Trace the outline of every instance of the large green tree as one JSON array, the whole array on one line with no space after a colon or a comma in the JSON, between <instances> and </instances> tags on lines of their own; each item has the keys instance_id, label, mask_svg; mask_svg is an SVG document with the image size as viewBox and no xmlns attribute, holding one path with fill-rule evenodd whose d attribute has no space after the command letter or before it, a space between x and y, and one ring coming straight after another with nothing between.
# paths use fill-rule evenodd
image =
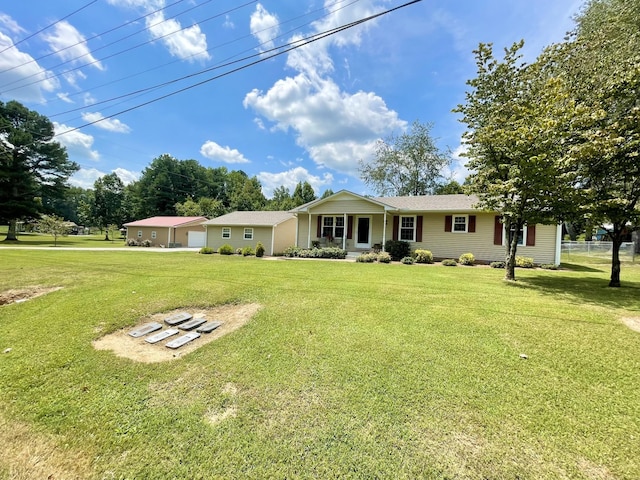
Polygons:
<instances>
[{"instance_id":1,"label":"large green tree","mask_svg":"<svg viewBox=\"0 0 640 480\"><path fill-rule=\"evenodd\" d=\"M53 124L46 117L28 109L18 102L11 101L6 103L0 102L0 221L9 223L8 233L5 240L16 241L16 223L20 220L37 218L44 209L42 198L55 199L63 196L69 176L80 168L73 162L69 161L65 148L53 140L54 134Z\"/></svg>"},{"instance_id":2,"label":"large green tree","mask_svg":"<svg viewBox=\"0 0 640 480\"><path fill-rule=\"evenodd\" d=\"M472 172L468 179L468 190L478 195L480 208L501 213L505 234L506 259L505 280L515 280L515 259L521 231L529 224L556 222L560 218L567 215L575 204L572 200L575 190L575 173L564 157L566 147L574 142L571 124L586 113L569 96L563 81L547 74L541 63L526 65L521 62L519 52L524 42L520 42L505 50L504 60L500 61L494 58L491 44L481 44L475 52L478 71L477 77L467 82L471 89L466 95L466 102L455 110L463 115L462 121L468 128L463 137L468 147L466 155L469 159L467 166Z\"/></svg>"},{"instance_id":3,"label":"large green tree","mask_svg":"<svg viewBox=\"0 0 640 480\"><path fill-rule=\"evenodd\" d=\"M361 178L365 184L373 188L376 193L382 196L407 196L432 194L444 178L443 170L451 164L451 155L449 151L443 151L439 149L431 135L432 125L415 121L412 125L410 131L397 135L391 135L387 139L378 141L373 160L369 162L361 160L359 169Z\"/></svg>"},{"instance_id":4,"label":"large green tree","mask_svg":"<svg viewBox=\"0 0 640 480\"><path fill-rule=\"evenodd\" d=\"M109 225L115 224L121 227L123 219L124 184L115 172L102 177L95 181L94 186L94 200L92 212L94 223L104 229L105 233L105 240L109 240Z\"/></svg>"},{"instance_id":5,"label":"large green tree","mask_svg":"<svg viewBox=\"0 0 640 480\"><path fill-rule=\"evenodd\" d=\"M567 41L548 50L548 64L555 74L568 82L575 100L588 107L590 114L587 122L575 122L575 129L580 135L580 141L572 145L568 152L579 173L579 185L583 194L581 213L588 224L600 226L607 230L613 244L611 266L610 287L619 287L621 266L619 251L625 235L640 226L640 2L624 0L590 0L576 19L576 27Z\"/></svg>"}]
</instances>

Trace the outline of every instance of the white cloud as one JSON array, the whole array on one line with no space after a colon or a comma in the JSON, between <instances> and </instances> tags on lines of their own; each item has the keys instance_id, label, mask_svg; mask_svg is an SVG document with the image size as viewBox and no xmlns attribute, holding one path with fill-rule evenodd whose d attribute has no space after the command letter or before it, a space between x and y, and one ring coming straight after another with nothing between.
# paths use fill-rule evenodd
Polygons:
<instances>
[{"instance_id":1,"label":"white cloud","mask_svg":"<svg viewBox=\"0 0 640 480\"><path fill-rule=\"evenodd\" d=\"M261 52L274 48L275 44L273 39L279 35L279 21L277 16L268 12L259 2L250 18L250 29L252 34L260 43L257 50Z\"/></svg>"},{"instance_id":2,"label":"white cloud","mask_svg":"<svg viewBox=\"0 0 640 480\"><path fill-rule=\"evenodd\" d=\"M135 172L131 171L121 168L115 168L112 172L116 174L122 181L126 185L130 184L136 181L140 178L141 174L140 172Z\"/></svg>"},{"instance_id":3,"label":"white cloud","mask_svg":"<svg viewBox=\"0 0 640 480\"><path fill-rule=\"evenodd\" d=\"M261 184L263 193L269 199L273 194L274 189L283 186L289 189L292 194L298 183L307 181L312 186L316 194L319 195L323 187L331 185L334 180L333 175L327 172L321 177L309 173L307 169L300 166L280 173L260 172L257 177Z\"/></svg>"},{"instance_id":4,"label":"white cloud","mask_svg":"<svg viewBox=\"0 0 640 480\"><path fill-rule=\"evenodd\" d=\"M260 116L274 123L275 129L293 132L296 136L296 143L305 149L317 165L351 175L357 175L359 161L371 159L377 140L395 132L403 131L408 123L399 118L397 113L388 107L381 97L372 92L349 93L342 90L330 76L334 69L329 50L332 46L342 47L359 45L364 31L370 26L345 31L321 41L296 49L288 54L287 66L297 71L297 75L279 80L265 93L256 89L246 94L243 105L252 109ZM312 25L315 31L319 32L348 23L381 10L380 2L366 0L351 6L347 9L339 9ZM327 0L324 7L328 11L331 3ZM301 36L294 36L292 40L299 40Z\"/></svg>"},{"instance_id":5,"label":"white cloud","mask_svg":"<svg viewBox=\"0 0 640 480\"><path fill-rule=\"evenodd\" d=\"M449 177L461 184L465 181L466 177L472 172L465 166L469 159L461 155L467 151L467 146L461 143L452 153L452 164L449 169L444 172L445 177L449 178Z\"/></svg>"},{"instance_id":6,"label":"white cloud","mask_svg":"<svg viewBox=\"0 0 640 480\"><path fill-rule=\"evenodd\" d=\"M334 169L345 173L356 174L359 160L370 158L377 140L393 131L403 130L406 126L406 122L399 119L396 112L388 108L382 98L372 93L360 92L351 95L340 91L339 87L329 78L314 83L302 73L295 77L277 81L266 94L255 90L247 94L244 100L244 106L253 108L256 112L275 123L276 128L286 131L290 129L296 132L297 137L296 142L307 150L316 164Z\"/></svg>"},{"instance_id":7,"label":"white cloud","mask_svg":"<svg viewBox=\"0 0 640 480\"><path fill-rule=\"evenodd\" d=\"M96 99L89 93L85 93L83 96L83 102L85 106L94 104L96 101Z\"/></svg>"},{"instance_id":8,"label":"white cloud","mask_svg":"<svg viewBox=\"0 0 640 480\"><path fill-rule=\"evenodd\" d=\"M99 153L95 150L90 149L93 145L94 140L93 136L83 133L78 130L61 134L73 128L53 121L54 131L56 135L55 140L66 147L70 160L80 162L87 159L93 161L98 161L100 157Z\"/></svg>"},{"instance_id":9,"label":"white cloud","mask_svg":"<svg viewBox=\"0 0 640 480\"><path fill-rule=\"evenodd\" d=\"M206 36L201 30L198 23L184 29L176 19L169 19L165 20L163 12L159 12L146 18L146 23L152 38L159 39L167 48L171 55L184 60L193 61L199 60L203 61L211 58L207 50L207 43Z\"/></svg>"},{"instance_id":10,"label":"white cloud","mask_svg":"<svg viewBox=\"0 0 640 480\"><path fill-rule=\"evenodd\" d=\"M88 47L84 37L76 28L66 21L60 21L54 25L53 32L49 33L43 35L43 39L48 43L52 52L63 61L78 65L84 65L91 64L91 66L101 71L105 69L101 62L94 57Z\"/></svg>"},{"instance_id":11,"label":"white cloud","mask_svg":"<svg viewBox=\"0 0 640 480\"><path fill-rule=\"evenodd\" d=\"M27 31L23 28L8 15L0 12L0 23L4 28L12 33L17 34L26 33Z\"/></svg>"},{"instance_id":12,"label":"white cloud","mask_svg":"<svg viewBox=\"0 0 640 480\"><path fill-rule=\"evenodd\" d=\"M235 29L235 25L228 14L225 17L225 22L223 23L223 27L229 29Z\"/></svg>"},{"instance_id":13,"label":"white cloud","mask_svg":"<svg viewBox=\"0 0 640 480\"><path fill-rule=\"evenodd\" d=\"M216 160L231 164L244 163L249 163L249 160L244 157L237 149L232 149L227 146L223 147L213 141L207 140L202 146L200 150L201 155L211 160Z\"/></svg>"},{"instance_id":14,"label":"white cloud","mask_svg":"<svg viewBox=\"0 0 640 480\"><path fill-rule=\"evenodd\" d=\"M44 92L52 92L60 85L56 78L49 78L52 74L40 66L31 55L20 51L18 47L13 46L13 42L10 37L0 31L0 50L4 50L0 58L0 84L4 85L3 95L22 102L44 103Z\"/></svg>"},{"instance_id":15,"label":"white cloud","mask_svg":"<svg viewBox=\"0 0 640 480\"><path fill-rule=\"evenodd\" d=\"M69 178L69 183L73 186L80 187L86 189L93 188L95 181L100 178L107 174L101 171L94 168L86 169L87 168L82 168Z\"/></svg>"},{"instance_id":16,"label":"white cloud","mask_svg":"<svg viewBox=\"0 0 640 480\"><path fill-rule=\"evenodd\" d=\"M57 97L61 100L66 103L72 104L75 102L69 98L69 94L65 92L63 93L61 92L57 94Z\"/></svg>"},{"instance_id":17,"label":"white cloud","mask_svg":"<svg viewBox=\"0 0 640 480\"><path fill-rule=\"evenodd\" d=\"M129 126L121 122L120 120L112 118L105 119L103 115L99 112L83 112L82 117L84 121L89 123L96 122L93 126L106 130L118 133L128 133L132 130Z\"/></svg>"}]
</instances>

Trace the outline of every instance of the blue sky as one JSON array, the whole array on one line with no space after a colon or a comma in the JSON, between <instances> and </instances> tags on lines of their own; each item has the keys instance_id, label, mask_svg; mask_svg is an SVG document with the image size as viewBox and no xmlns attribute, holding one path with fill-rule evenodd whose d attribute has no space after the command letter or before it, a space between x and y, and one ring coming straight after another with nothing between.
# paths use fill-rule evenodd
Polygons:
<instances>
[{"instance_id":1,"label":"blue sky","mask_svg":"<svg viewBox=\"0 0 640 480\"><path fill-rule=\"evenodd\" d=\"M328 188L371 195L358 177L359 160L370 160L376 140L400 133L416 120L433 123L432 133L441 149L450 148L455 158L450 174L461 182L466 174L460 141L464 127L451 110L465 99L466 81L476 75L473 51L480 42L493 43L497 53L518 40L525 39L524 57L532 62L544 46L563 40L583 2L570 0L508 0L464 1L425 0L273 58L267 58L289 42L335 28L406 3L398 0L332 0L303 2L296 0L94 0L32 0L0 4L0 100L17 100L50 118L71 159L82 167L70 183L89 189L100 176L114 171L127 183L136 179L155 157L167 153L181 160L194 159L205 166L241 170L259 179L268 198L278 185L293 189L299 181L308 181L319 195Z\"/></svg>"}]
</instances>

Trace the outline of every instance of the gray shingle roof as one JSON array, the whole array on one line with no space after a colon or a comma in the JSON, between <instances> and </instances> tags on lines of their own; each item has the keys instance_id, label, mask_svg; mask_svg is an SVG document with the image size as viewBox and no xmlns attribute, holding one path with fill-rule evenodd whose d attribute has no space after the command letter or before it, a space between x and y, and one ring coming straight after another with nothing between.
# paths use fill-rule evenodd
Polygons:
<instances>
[{"instance_id":1,"label":"gray shingle roof","mask_svg":"<svg viewBox=\"0 0 640 480\"><path fill-rule=\"evenodd\" d=\"M294 214L284 211L236 211L204 222L203 225L236 226L274 226L294 217Z\"/></svg>"},{"instance_id":2,"label":"gray shingle roof","mask_svg":"<svg viewBox=\"0 0 640 480\"><path fill-rule=\"evenodd\" d=\"M373 198L377 201L401 210L414 211L441 211L456 212L475 211L479 209L473 207L478 201L478 197L474 195L454 194L450 195L407 196L395 197L385 197Z\"/></svg>"}]
</instances>

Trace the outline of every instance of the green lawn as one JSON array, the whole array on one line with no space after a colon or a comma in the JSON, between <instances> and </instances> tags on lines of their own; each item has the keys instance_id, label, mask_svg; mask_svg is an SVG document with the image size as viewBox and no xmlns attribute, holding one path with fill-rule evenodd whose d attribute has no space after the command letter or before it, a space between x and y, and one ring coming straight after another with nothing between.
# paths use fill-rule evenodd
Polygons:
<instances>
[{"instance_id":1,"label":"green lawn","mask_svg":"<svg viewBox=\"0 0 640 480\"><path fill-rule=\"evenodd\" d=\"M0 291L32 285L59 286L63 289L22 303L0 306L0 353L0 384L0 478L124 478L133 479L204 478L279 478L640 479L640 334L626 327L620 319L640 316L640 266L623 265L621 289L608 289L608 265L578 265L576 271L517 270L517 284L502 282L503 272L491 268L360 264L355 262L276 260L198 254L186 252L133 254L115 251L33 251L4 249L1 254ZM180 359L147 365L92 349L91 341L105 334L137 323L141 316L176 309L258 301L264 308L244 327Z\"/></svg>"},{"instance_id":2,"label":"green lawn","mask_svg":"<svg viewBox=\"0 0 640 480\"><path fill-rule=\"evenodd\" d=\"M56 243L53 236L46 234L18 232L18 242L4 242L8 226L0 226L0 249L4 246L9 246L14 247L18 246L31 247L71 247L78 248L87 247L114 248L125 247L124 239L120 237L120 232L116 233L115 237L106 242L104 233L100 234L84 235L75 235L59 236Z\"/></svg>"}]
</instances>

